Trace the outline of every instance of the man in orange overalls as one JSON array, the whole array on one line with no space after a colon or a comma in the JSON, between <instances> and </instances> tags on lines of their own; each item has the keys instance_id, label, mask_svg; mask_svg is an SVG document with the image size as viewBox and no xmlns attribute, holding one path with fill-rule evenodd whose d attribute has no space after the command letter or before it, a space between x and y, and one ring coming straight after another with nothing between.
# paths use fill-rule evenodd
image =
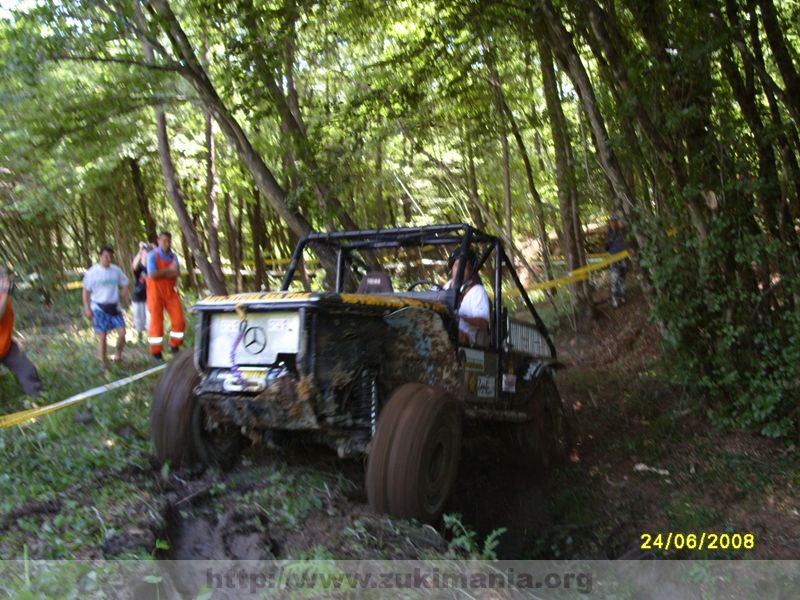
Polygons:
<instances>
[{"instance_id":1,"label":"man in orange overalls","mask_svg":"<svg viewBox=\"0 0 800 600\"><path fill-rule=\"evenodd\" d=\"M14 286L13 276L0 267L0 363L6 366L17 378L25 394L36 397L40 396L41 388L41 382L37 370L13 338L14 315L10 295Z\"/></svg>"},{"instance_id":2,"label":"man in orange overalls","mask_svg":"<svg viewBox=\"0 0 800 600\"><path fill-rule=\"evenodd\" d=\"M158 246L147 255L147 304L150 315L150 321L148 337L151 355L157 360L162 360L164 330L163 326L164 310L168 312L170 320L170 327L169 346L172 353L177 353L183 341L185 325L181 301L176 288L179 271L178 257L171 251L171 233L162 231L158 239Z\"/></svg>"}]
</instances>

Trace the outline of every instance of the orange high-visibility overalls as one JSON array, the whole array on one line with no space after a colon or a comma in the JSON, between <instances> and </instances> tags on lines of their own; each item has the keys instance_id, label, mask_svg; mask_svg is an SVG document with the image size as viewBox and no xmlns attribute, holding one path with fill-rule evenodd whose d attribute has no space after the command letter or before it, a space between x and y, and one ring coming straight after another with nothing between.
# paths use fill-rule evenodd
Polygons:
<instances>
[{"instance_id":1,"label":"orange high-visibility overalls","mask_svg":"<svg viewBox=\"0 0 800 600\"><path fill-rule=\"evenodd\" d=\"M163 351L164 323L164 309L168 312L170 320L170 330L169 343L172 349L177 349L183 342L185 325L180 298L176 286L176 280L167 278L153 279L148 276L146 281L147 291L147 306L150 313L150 323L148 335L148 339L150 346L150 353L154 355ZM152 251L155 255L156 270L166 269L176 258L173 252L164 259L162 255L160 248Z\"/></svg>"},{"instance_id":2,"label":"orange high-visibility overalls","mask_svg":"<svg viewBox=\"0 0 800 600\"><path fill-rule=\"evenodd\" d=\"M14 321L14 314L12 306L11 298L8 297L5 312L2 318L0 318L0 359L4 358L8 353L11 346Z\"/></svg>"}]
</instances>

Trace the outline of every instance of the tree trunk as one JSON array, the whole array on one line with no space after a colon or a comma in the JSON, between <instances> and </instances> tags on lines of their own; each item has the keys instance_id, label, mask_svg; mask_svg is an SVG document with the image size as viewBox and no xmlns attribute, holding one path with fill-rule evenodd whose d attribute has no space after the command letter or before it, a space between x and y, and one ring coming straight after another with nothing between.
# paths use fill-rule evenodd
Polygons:
<instances>
[{"instance_id":1,"label":"tree trunk","mask_svg":"<svg viewBox=\"0 0 800 600\"><path fill-rule=\"evenodd\" d=\"M212 268L217 278L224 283L224 275L222 271L219 236L220 223L216 187L216 171L215 148L213 129L213 121L209 112L205 112L206 172L207 229L209 256Z\"/></svg>"},{"instance_id":2,"label":"tree trunk","mask_svg":"<svg viewBox=\"0 0 800 600\"><path fill-rule=\"evenodd\" d=\"M534 202L536 218L545 272L548 279L553 279L553 274L546 227L544 204L535 184L532 166L523 138L516 119L506 101L501 82L498 77L494 83L502 111L510 126L525 168L528 190ZM511 215L508 211L507 218ZM496 68L494 72L497 75Z\"/></svg>"},{"instance_id":3,"label":"tree trunk","mask_svg":"<svg viewBox=\"0 0 800 600\"><path fill-rule=\"evenodd\" d=\"M90 250L91 244L92 246L89 230L89 217L87 204L87 200L85 197L81 197L80 208L80 216L81 220L83 257L84 267L88 269L93 263L92 251Z\"/></svg>"},{"instance_id":4,"label":"tree trunk","mask_svg":"<svg viewBox=\"0 0 800 600\"><path fill-rule=\"evenodd\" d=\"M635 199L614 151L611 147L604 120L597 104L595 93L587 72L569 34L555 10L551 0L544 0L539 5L547 31L548 39L562 67L569 76L581 102L592 132L599 161L616 197L616 205L626 216L629 222L636 223ZM629 252L636 268L636 274L646 298L651 301L654 291L647 273L639 267L637 251L638 245L647 242L635 227L636 238L629 240Z\"/></svg>"},{"instance_id":5,"label":"tree trunk","mask_svg":"<svg viewBox=\"0 0 800 600\"><path fill-rule=\"evenodd\" d=\"M383 139L380 135L377 143L375 165L376 199L376 226L382 229L385 225L385 211L383 191L382 171L383 157Z\"/></svg>"},{"instance_id":6,"label":"tree trunk","mask_svg":"<svg viewBox=\"0 0 800 600\"><path fill-rule=\"evenodd\" d=\"M59 275L63 276L65 272L65 253L61 222L60 220L56 220L55 225L55 241L56 249L57 267Z\"/></svg>"},{"instance_id":7,"label":"tree trunk","mask_svg":"<svg viewBox=\"0 0 800 600\"><path fill-rule=\"evenodd\" d=\"M137 159L129 156L126 160L129 166L135 194L141 217L143 221L145 230L146 238L148 242L154 243L157 238L157 226L151 210L146 192L140 167Z\"/></svg>"},{"instance_id":8,"label":"tree trunk","mask_svg":"<svg viewBox=\"0 0 800 600\"><path fill-rule=\"evenodd\" d=\"M474 156L474 149L471 140L465 140L467 151L467 171L468 191L471 201L469 209L473 222L478 229L485 230L486 226L482 213L477 207L480 202Z\"/></svg>"},{"instance_id":9,"label":"tree trunk","mask_svg":"<svg viewBox=\"0 0 800 600\"><path fill-rule=\"evenodd\" d=\"M237 207L236 230L235 229L237 254L236 260L239 267L236 274L237 280L237 285L240 290L244 290L244 279L241 271L244 261L244 250L243 229L244 211L245 211L243 194L238 197Z\"/></svg>"},{"instance_id":10,"label":"tree trunk","mask_svg":"<svg viewBox=\"0 0 800 600\"><path fill-rule=\"evenodd\" d=\"M337 198L331 194L329 183L323 179L325 171L320 168L313 154L299 108L299 100L295 87L293 74L294 62L294 20L288 24L290 32L287 42L284 75L287 81L288 92L284 92L275 77L274 71L259 52L254 54L256 70L273 104L281 119L283 130L289 135L293 150L293 154L299 162L303 163L310 177L313 191L320 207L326 213L332 213L344 228L354 230L359 228ZM246 0L242 13L243 21L256 39L260 37L254 17L254 6L250 0Z\"/></svg>"},{"instance_id":11,"label":"tree trunk","mask_svg":"<svg viewBox=\"0 0 800 600\"><path fill-rule=\"evenodd\" d=\"M218 95L205 70L197 59L195 52L180 24L171 9L167 0L148 0L148 4L152 7L169 38L171 46L185 64L181 73L197 92L202 103L214 117L226 138L236 152L238 157L251 173L257 186L275 211L299 237L304 237L312 231L311 225L300 213L288 206L286 194L260 156L255 150L246 133ZM331 278L335 272L336 266L335 252L321 245L316 251Z\"/></svg>"},{"instance_id":12,"label":"tree trunk","mask_svg":"<svg viewBox=\"0 0 800 600\"><path fill-rule=\"evenodd\" d=\"M800 150L800 141L797 134L797 128L790 122L784 122L772 88L762 82L763 92L767 99L772 124L776 132L786 175L787 185L792 181L794 188L794 193L786 192L784 202L789 222L800 220L800 168L794 149ZM766 68L759 32L758 19L756 12L755 0L748 0L747 7L749 14L747 29L755 63L753 67L765 72ZM747 64L747 58L739 46L743 59Z\"/></svg>"},{"instance_id":13,"label":"tree trunk","mask_svg":"<svg viewBox=\"0 0 800 600\"><path fill-rule=\"evenodd\" d=\"M212 268L193 223L187 210L182 191L177 180L174 165L172 161L167 131L166 116L162 110L156 110L156 122L159 151L166 188L177 216L181 230L203 276L207 287L215 295L226 295L225 283Z\"/></svg>"},{"instance_id":14,"label":"tree trunk","mask_svg":"<svg viewBox=\"0 0 800 600\"><path fill-rule=\"evenodd\" d=\"M758 0L765 32L775 61L784 81L787 99L792 103L795 114L800 114L800 77L794 65L781 28L776 9L772 0Z\"/></svg>"},{"instance_id":15,"label":"tree trunk","mask_svg":"<svg viewBox=\"0 0 800 600\"><path fill-rule=\"evenodd\" d=\"M156 129L160 159L166 188L174 209L178 217L179 225L192 252L209 290L214 294L223 295L227 294L224 281L212 267L209 261L186 206L183 194L178 182L170 149L165 112L160 108L156 108ZM141 41L146 61L150 63L154 62L154 53L152 45L148 39L142 36ZM144 26L144 19L139 6L135 1L134 6L134 16L140 26ZM167 6L166 0L154 4Z\"/></svg>"},{"instance_id":16,"label":"tree trunk","mask_svg":"<svg viewBox=\"0 0 800 600\"><path fill-rule=\"evenodd\" d=\"M190 286L199 296L200 294L200 286L195 271L195 260L190 246L187 241L187 237L181 229L181 241L187 278Z\"/></svg>"},{"instance_id":17,"label":"tree trunk","mask_svg":"<svg viewBox=\"0 0 800 600\"><path fill-rule=\"evenodd\" d=\"M668 139L654 122L645 104L639 100L640 95L630 78L621 52L628 49L629 43L622 33L613 13L603 10L595 0L581 0L583 7L587 9L591 32L587 32L587 37L599 61L605 60L615 85L610 86L612 90L617 90L615 97L618 103L629 105L639 129L656 150L655 154L669 172L680 190L686 187L688 178L684 164L678 157L678 152L673 143ZM696 217L693 223L700 237L704 238L707 234L703 212L696 204L696 200L690 198L689 202L695 203L690 212ZM643 165L645 161L640 149L635 133L626 121L621 125L625 130L630 143Z\"/></svg>"},{"instance_id":18,"label":"tree trunk","mask_svg":"<svg viewBox=\"0 0 800 600\"><path fill-rule=\"evenodd\" d=\"M251 230L253 238L253 245L255 268L255 280L254 284L257 292L264 288L265 279L264 259L262 250L263 236L262 231L264 227L259 193L257 188L253 188L253 203L249 209L250 214Z\"/></svg>"},{"instance_id":19,"label":"tree trunk","mask_svg":"<svg viewBox=\"0 0 800 600\"><path fill-rule=\"evenodd\" d=\"M228 254L233 270L235 291L238 293L242 291L241 260L238 244L238 231L234 219L232 202L229 194L226 192L223 196L223 200L226 228L226 238L228 249Z\"/></svg>"},{"instance_id":20,"label":"tree trunk","mask_svg":"<svg viewBox=\"0 0 800 600\"><path fill-rule=\"evenodd\" d=\"M538 41L544 93L550 120L556 159L556 178L558 190L564 250L569 270L574 270L582 266L581 229L574 174L569 155L569 142L565 119L558 90L552 56L548 44ZM586 333L591 325L593 307L587 285L583 282L575 282L568 286L576 317L576 330L580 333Z\"/></svg>"},{"instance_id":21,"label":"tree trunk","mask_svg":"<svg viewBox=\"0 0 800 600\"><path fill-rule=\"evenodd\" d=\"M510 169L510 152L508 138L507 126L499 84L499 75L493 48L489 47L486 54L487 64L489 68L490 84L493 94L498 121L500 128L500 138L502 157L502 169L504 200L504 221L505 233L508 239L513 239L512 207Z\"/></svg>"}]
</instances>

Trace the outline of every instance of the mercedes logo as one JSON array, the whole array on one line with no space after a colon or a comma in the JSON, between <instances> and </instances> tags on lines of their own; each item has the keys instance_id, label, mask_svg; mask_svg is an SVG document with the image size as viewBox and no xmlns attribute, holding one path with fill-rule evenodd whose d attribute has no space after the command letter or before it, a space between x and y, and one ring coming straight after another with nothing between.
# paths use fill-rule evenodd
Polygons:
<instances>
[{"instance_id":1,"label":"mercedes logo","mask_svg":"<svg viewBox=\"0 0 800 600\"><path fill-rule=\"evenodd\" d=\"M256 326L246 329L244 336L244 347L247 352L253 355L257 355L264 351L267 343L266 333L262 327Z\"/></svg>"}]
</instances>

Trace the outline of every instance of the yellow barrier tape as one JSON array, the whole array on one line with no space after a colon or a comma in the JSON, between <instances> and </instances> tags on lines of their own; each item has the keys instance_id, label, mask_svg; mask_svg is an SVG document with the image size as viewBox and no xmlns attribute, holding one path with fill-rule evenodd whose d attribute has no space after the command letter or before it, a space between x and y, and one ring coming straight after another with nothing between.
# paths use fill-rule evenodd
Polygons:
<instances>
[{"instance_id":1,"label":"yellow barrier tape","mask_svg":"<svg viewBox=\"0 0 800 600\"><path fill-rule=\"evenodd\" d=\"M587 265L574 270L569 274L574 275L588 273L593 271L602 269L614 263L628 258L629 254L627 250L611 255L605 254L606 258L599 262Z\"/></svg>"},{"instance_id":2,"label":"yellow barrier tape","mask_svg":"<svg viewBox=\"0 0 800 600\"><path fill-rule=\"evenodd\" d=\"M600 257L604 257L602 261L581 267L572 271L567 275L556 279L544 281L536 284L527 289L528 292L555 288L587 279L589 273L595 271L603 269L612 264L628 258L629 254L627 250L621 252L611 255L607 253L595 256ZM520 295L519 289L515 288L508 291L505 295L513 297Z\"/></svg>"},{"instance_id":3,"label":"yellow barrier tape","mask_svg":"<svg viewBox=\"0 0 800 600\"><path fill-rule=\"evenodd\" d=\"M70 282L65 285L65 290L70 290L79 289L83 287L83 285L82 281L76 281L74 282Z\"/></svg>"},{"instance_id":4,"label":"yellow barrier tape","mask_svg":"<svg viewBox=\"0 0 800 600\"><path fill-rule=\"evenodd\" d=\"M84 400L124 386L128 384L158 372L167 367L166 363L152 368L114 382L90 389L61 401L47 406L21 411L0 417L0 429L9 427L21 424L27 421L62 409L73 405Z\"/></svg>"}]
</instances>

